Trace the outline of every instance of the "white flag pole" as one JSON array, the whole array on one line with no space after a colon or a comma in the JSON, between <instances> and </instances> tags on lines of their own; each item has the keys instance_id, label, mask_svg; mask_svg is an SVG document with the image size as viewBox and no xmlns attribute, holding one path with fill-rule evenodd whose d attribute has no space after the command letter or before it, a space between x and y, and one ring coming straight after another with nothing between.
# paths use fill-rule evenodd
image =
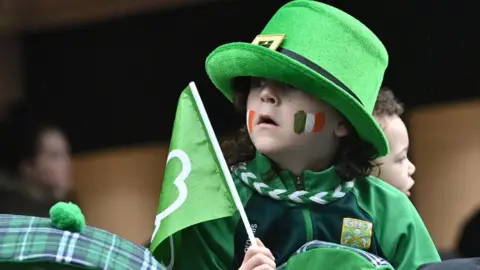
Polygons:
<instances>
[{"instance_id":1,"label":"white flag pole","mask_svg":"<svg viewBox=\"0 0 480 270\"><path fill-rule=\"evenodd\" d=\"M195 100L205 127L212 143L214 149L227 183L235 204L238 211L244 224L247 234L252 246L257 246L253 232L237 190L232 178L231 173L226 162L217 139L199 94L196 86L194 82L191 82L189 85L190 89Z\"/></svg>"}]
</instances>

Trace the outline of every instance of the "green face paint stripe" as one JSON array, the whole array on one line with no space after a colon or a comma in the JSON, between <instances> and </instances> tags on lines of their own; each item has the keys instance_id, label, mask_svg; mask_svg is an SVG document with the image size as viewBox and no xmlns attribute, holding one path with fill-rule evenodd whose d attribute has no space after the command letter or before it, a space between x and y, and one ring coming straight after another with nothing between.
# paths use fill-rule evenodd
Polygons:
<instances>
[{"instance_id":1,"label":"green face paint stripe","mask_svg":"<svg viewBox=\"0 0 480 270\"><path fill-rule=\"evenodd\" d=\"M304 132L307 115L304 111L298 111L294 116L294 131L295 133L300 134Z\"/></svg>"}]
</instances>

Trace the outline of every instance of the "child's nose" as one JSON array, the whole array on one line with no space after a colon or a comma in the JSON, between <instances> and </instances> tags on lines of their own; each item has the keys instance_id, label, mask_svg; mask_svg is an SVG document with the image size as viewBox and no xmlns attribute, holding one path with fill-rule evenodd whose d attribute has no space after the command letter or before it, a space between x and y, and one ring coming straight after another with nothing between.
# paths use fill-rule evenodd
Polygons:
<instances>
[{"instance_id":1,"label":"child's nose","mask_svg":"<svg viewBox=\"0 0 480 270\"><path fill-rule=\"evenodd\" d=\"M409 160L409 169L408 167L409 171L409 175L411 176L415 173L416 169L415 165L411 162Z\"/></svg>"},{"instance_id":2,"label":"child's nose","mask_svg":"<svg viewBox=\"0 0 480 270\"><path fill-rule=\"evenodd\" d=\"M261 101L265 103L269 103L273 105L279 105L280 101L279 94L279 90L276 86L272 84L267 84L262 90L260 94Z\"/></svg>"}]
</instances>

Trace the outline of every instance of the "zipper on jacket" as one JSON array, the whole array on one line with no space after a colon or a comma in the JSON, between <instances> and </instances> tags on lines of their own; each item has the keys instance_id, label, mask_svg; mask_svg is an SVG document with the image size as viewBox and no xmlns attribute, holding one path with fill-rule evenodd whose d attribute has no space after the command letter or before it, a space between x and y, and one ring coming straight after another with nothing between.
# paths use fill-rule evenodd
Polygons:
<instances>
[{"instance_id":1,"label":"zipper on jacket","mask_svg":"<svg viewBox=\"0 0 480 270\"><path fill-rule=\"evenodd\" d=\"M313 240L313 225L310 211L308 207L308 206L303 206L302 213L304 217L306 233L306 242L309 242Z\"/></svg>"},{"instance_id":2,"label":"zipper on jacket","mask_svg":"<svg viewBox=\"0 0 480 270\"><path fill-rule=\"evenodd\" d=\"M313 239L313 227L312 220L309 208L306 206L302 206L302 213L304 218L306 233L306 242L312 241ZM297 191L306 189L305 188L303 182L300 176L297 176L295 182L296 189Z\"/></svg>"},{"instance_id":3,"label":"zipper on jacket","mask_svg":"<svg viewBox=\"0 0 480 270\"><path fill-rule=\"evenodd\" d=\"M300 176L297 176L295 183L296 190L304 190L304 187L303 182Z\"/></svg>"}]
</instances>

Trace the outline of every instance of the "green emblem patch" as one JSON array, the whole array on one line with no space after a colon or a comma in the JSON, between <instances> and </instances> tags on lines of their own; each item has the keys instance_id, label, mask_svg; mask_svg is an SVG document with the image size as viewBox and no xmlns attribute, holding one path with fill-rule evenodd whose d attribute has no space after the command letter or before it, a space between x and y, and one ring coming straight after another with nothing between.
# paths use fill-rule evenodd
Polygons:
<instances>
[{"instance_id":1,"label":"green emblem patch","mask_svg":"<svg viewBox=\"0 0 480 270\"><path fill-rule=\"evenodd\" d=\"M364 249L369 249L371 244L372 230L373 226L371 222L350 218L344 218L343 223L340 243L343 245L355 248Z\"/></svg>"}]
</instances>

